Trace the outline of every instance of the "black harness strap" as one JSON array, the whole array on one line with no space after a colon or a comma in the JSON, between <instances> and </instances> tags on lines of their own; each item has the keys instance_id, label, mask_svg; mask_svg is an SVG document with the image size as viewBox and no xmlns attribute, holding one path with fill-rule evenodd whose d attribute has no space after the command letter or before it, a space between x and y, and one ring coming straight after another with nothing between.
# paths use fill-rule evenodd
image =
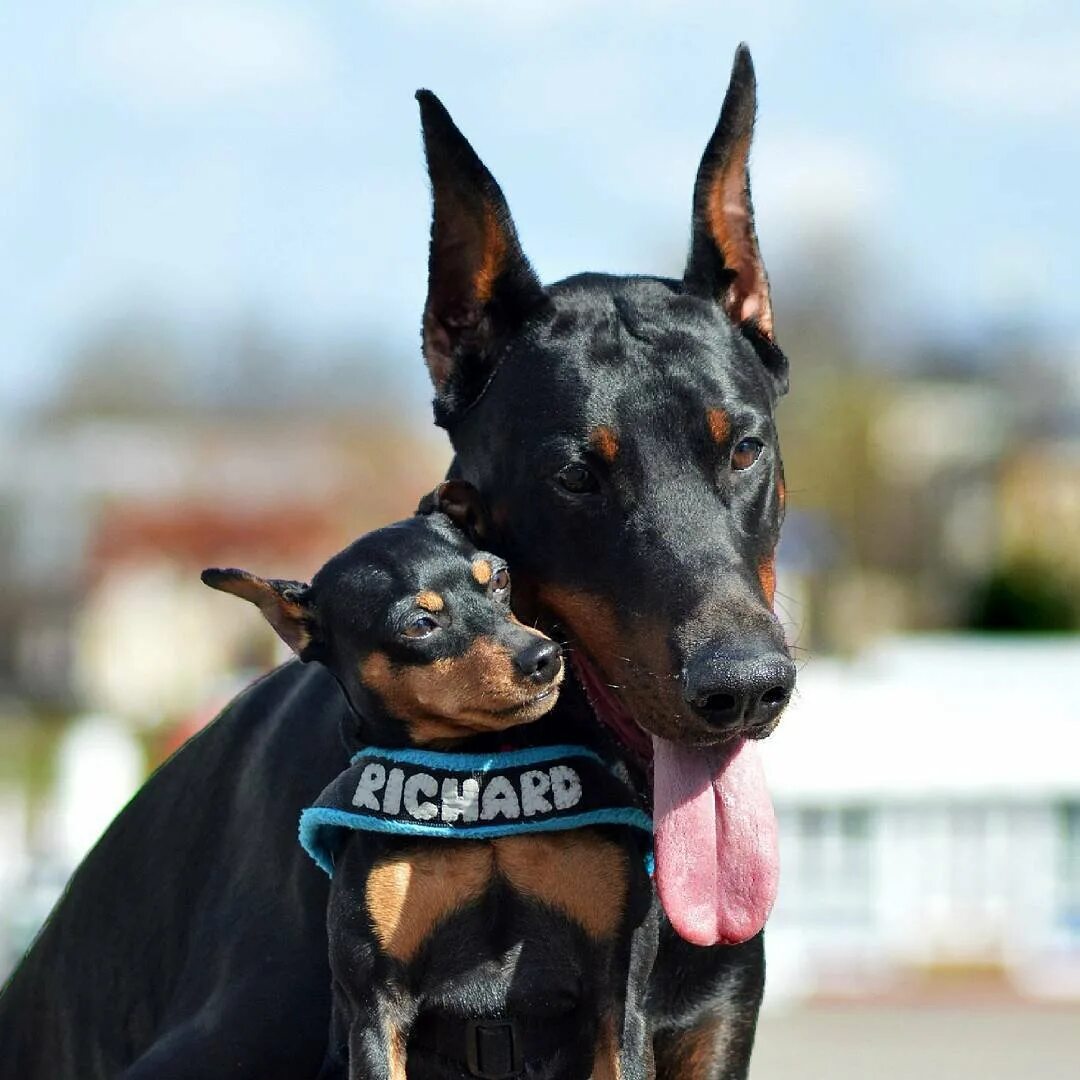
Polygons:
<instances>
[{"instance_id":1,"label":"black harness strap","mask_svg":"<svg viewBox=\"0 0 1080 1080\"><path fill-rule=\"evenodd\" d=\"M580 1024L571 1013L556 1017L524 1017L472 1020L427 1013L418 1019L410 1036L410 1045L436 1054L467 1068L470 1075L485 1080L508 1080L523 1073L526 1060L543 1059L581 1038Z\"/></svg>"}]
</instances>

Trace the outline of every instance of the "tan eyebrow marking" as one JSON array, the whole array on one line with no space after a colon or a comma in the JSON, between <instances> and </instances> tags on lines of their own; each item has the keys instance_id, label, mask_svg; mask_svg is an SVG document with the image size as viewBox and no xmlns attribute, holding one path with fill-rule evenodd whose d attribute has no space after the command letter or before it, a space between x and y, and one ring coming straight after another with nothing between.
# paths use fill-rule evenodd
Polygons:
<instances>
[{"instance_id":1,"label":"tan eyebrow marking","mask_svg":"<svg viewBox=\"0 0 1080 1080\"><path fill-rule=\"evenodd\" d=\"M442 611L445 607L445 603L442 597L433 591L425 590L416 597L416 603L420 608L433 613Z\"/></svg>"},{"instance_id":2,"label":"tan eyebrow marking","mask_svg":"<svg viewBox=\"0 0 1080 1080\"><path fill-rule=\"evenodd\" d=\"M481 585L487 585L491 580L493 573L491 564L485 560L480 559L472 563L472 574L475 580Z\"/></svg>"},{"instance_id":3,"label":"tan eyebrow marking","mask_svg":"<svg viewBox=\"0 0 1080 1080\"><path fill-rule=\"evenodd\" d=\"M707 409L706 418L711 437L717 444L723 444L727 439L730 432L730 420L725 410L718 408Z\"/></svg>"},{"instance_id":4,"label":"tan eyebrow marking","mask_svg":"<svg viewBox=\"0 0 1080 1080\"><path fill-rule=\"evenodd\" d=\"M609 464L613 462L619 451L619 441L618 437L612 428L606 425L600 425L593 429L589 437L590 444L599 457Z\"/></svg>"}]
</instances>

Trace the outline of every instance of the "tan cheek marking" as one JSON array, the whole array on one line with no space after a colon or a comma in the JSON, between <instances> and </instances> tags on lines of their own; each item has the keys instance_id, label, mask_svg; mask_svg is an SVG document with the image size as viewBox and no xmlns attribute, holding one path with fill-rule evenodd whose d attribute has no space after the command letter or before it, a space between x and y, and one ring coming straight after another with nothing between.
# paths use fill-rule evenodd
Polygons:
<instances>
[{"instance_id":1,"label":"tan cheek marking","mask_svg":"<svg viewBox=\"0 0 1080 1080\"><path fill-rule=\"evenodd\" d=\"M477 900L487 890L493 871L493 851L488 845L463 842L440 841L431 849L421 848L404 857L391 858L377 864L369 874L365 892L366 907L379 944L388 955L404 963L411 960L439 923L458 910Z\"/></svg>"},{"instance_id":2,"label":"tan cheek marking","mask_svg":"<svg viewBox=\"0 0 1080 1080\"><path fill-rule=\"evenodd\" d=\"M473 563L471 568L473 577L480 585L485 586L490 582L493 572L491 564L485 560L478 560Z\"/></svg>"},{"instance_id":3,"label":"tan cheek marking","mask_svg":"<svg viewBox=\"0 0 1080 1080\"><path fill-rule=\"evenodd\" d=\"M445 607L445 603L442 597L433 591L427 590L419 594L416 598L416 602L419 607L427 611L434 613L442 611Z\"/></svg>"},{"instance_id":4,"label":"tan cheek marking","mask_svg":"<svg viewBox=\"0 0 1080 1080\"><path fill-rule=\"evenodd\" d=\"M660 678L660 673L671 673L671 658L666 627L641 620L624 632L620 627L614 606L604 597L548 583L537 588L537 598L541 606L567 628L608 681L623 687L619 694L634 715L654 733L668 738L679 738L683 731L682 725L685 705L674 678Z\"/></svg>"},{"instance_id":5,"label":"tan cheek marking","mask_svg":"<svg viewBox=\"0 0 1080 1080\"><path fill-rule=\"evenodd\" d=\"M580 925L590 937L600 940L612 938L620 926L625 909L628 886L628 857L622 848L584 828L572 834L542 835L503 838L495 843L495 855L499 871L515 889L559 911Z\"/></svg>"},{"instance_id":6,"label":"tan cheek marking","mask_svg":"<svg viewBox=\"0 0 1080 1080\"><path fill-rule=\"evenodd\" d=\"M553 585L539 587L537 594L540 603L569 628L594 660L602 665L621 653L622 644L613 606L603 598L576 590Z\"/></svg>"},{"instance_id":7,"label":"tan cheek marking","mask_svg":"<svg viewBox=\"0 0 1080 1080\"><path fill-rule=\"evenodd\" d=\"M780 507L783 508L786 504L786 485L783 476L778 477L777 487L778 497Z\"/></svg>"},{"instance_id":8,"label":"tan cheek marking","mask_svg":"<svg viewBox=\"0 0 1080 1080\"><path fill-rule=\"evenodd\" d=\"M775 556L769 556L761 560L758 569L758 576L765 597L770 607L773 605L776 581L775 564Z\"/></svg>"},{"instance_id":9,"label":"tan cheek marking","mask_svg":"<svg viewBox=\"0 0 1080 1080\"><path fill-rule=\"evenodd\" d=\"M437 659L429 664L394 666L383 652L372 653L360 665L360 676L365 687L375 694L389 713L407 725L413 742L419 744L462 737L469 732L502 730L537 718L540 714L498 715L501 711L527 702L535 693L535 688L524 684L514 668L510 652L489 638L480 637L459 657ZM555 704L551 697L543 711Z\"/></svg>"},{"instance_id":10,"label":"tan cheek marking","mask_svg":"<svg viewBox=\"0 0 1080 1080\"><path fill-rule=\"evenodd\" d=\"M593 429L589 437L590 445L600 458L609 464L613 462L619 453L619 441L617 435L611 427L602 425Z\"/></svg>"},{"instance_id":11,"label":"tan cheek marking","mask_svg":"<svg viewBox=\"0 0 1080 1080\"><path fill-rule=\"evenodd\" d=\"M719 445L723 445L728 439L730 432L730 420L725 410L718 408L707 409L706 418L711 438Z\"/></svg>"}]
</instances>

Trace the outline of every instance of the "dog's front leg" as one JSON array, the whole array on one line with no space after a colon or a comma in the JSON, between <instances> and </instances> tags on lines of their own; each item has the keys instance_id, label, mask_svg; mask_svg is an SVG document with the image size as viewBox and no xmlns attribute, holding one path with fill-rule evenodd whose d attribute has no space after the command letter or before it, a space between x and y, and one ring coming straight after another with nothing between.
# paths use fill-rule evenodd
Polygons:
<instances>
[{"instance_id":1,"label":"dog's front leg","mask_svg":"<svg viewBox=\"0 0 1080 1080\"><path fill-rule=\"evenodd\" d=\"M349 1044L348 1080L406 1080L406 1072L408 1029L400 1010L387 1000L380 998L373 1007L357 1014L350 1029Z\"/></svg>"},{"instance_id":2,"label":"dog's front leg","mask_svg":"<svg viewBox=\"0 0 1080 1080\"><path fill-rule=\"evenodd\" d=\"M656 1075L652 1035L646 1004L650 978L658 949L660 916L659 904L648 888L651 904L642 921L629 933L628 964L615 966L628 972L622 1003L621 1017L615 1009L601 1021L593 1073L594 1080L654 1080Z\"/></svg>"},{"instance_id":3,"label":"dog's front leg","mask_svg":"<svg viewBox=\"0 0 1080 1080\"><path fill-rule=\"evenodd\" d=\"M764 948L761 934L740 945L700 948L678 939L665 919L661 932L660 957L650 988L650 1012L654 1028L654 1046L657 1080L746 1080L764 985Z\"/></svg>"}]
</instances>

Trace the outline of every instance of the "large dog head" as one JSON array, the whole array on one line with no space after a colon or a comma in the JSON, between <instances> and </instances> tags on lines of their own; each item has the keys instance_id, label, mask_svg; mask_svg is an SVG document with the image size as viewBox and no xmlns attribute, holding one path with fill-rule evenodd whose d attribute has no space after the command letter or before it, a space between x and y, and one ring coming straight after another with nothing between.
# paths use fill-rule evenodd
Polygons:
<instances>
[{"instance_id":1,"label":"large dog head","mask_svg":"<svg viewBox=\"0 0 1080 1080\"><path fill-rule=\"evenodd\" d=\"M683 280L583 274L543 288L522 252L503 194L435 97L419 94L434 200L429 295L424 320L424 351L433 382L437 420L449 431L457 456L456 473L476 485L488 500L496 543L511 561L520 588L526 581L538 615L558 621L571 638L591 693L625 709L641 729L699 747L770 732L792 691L795 672L772 610L774 555L785 495L772 406L787 386L787 362L775 343L768 285L754 228L746 168L755 114L755 79L748 51L739 49L720 120L702 158L694 192L691 248Z\"/></svg>"}]
</instances>

